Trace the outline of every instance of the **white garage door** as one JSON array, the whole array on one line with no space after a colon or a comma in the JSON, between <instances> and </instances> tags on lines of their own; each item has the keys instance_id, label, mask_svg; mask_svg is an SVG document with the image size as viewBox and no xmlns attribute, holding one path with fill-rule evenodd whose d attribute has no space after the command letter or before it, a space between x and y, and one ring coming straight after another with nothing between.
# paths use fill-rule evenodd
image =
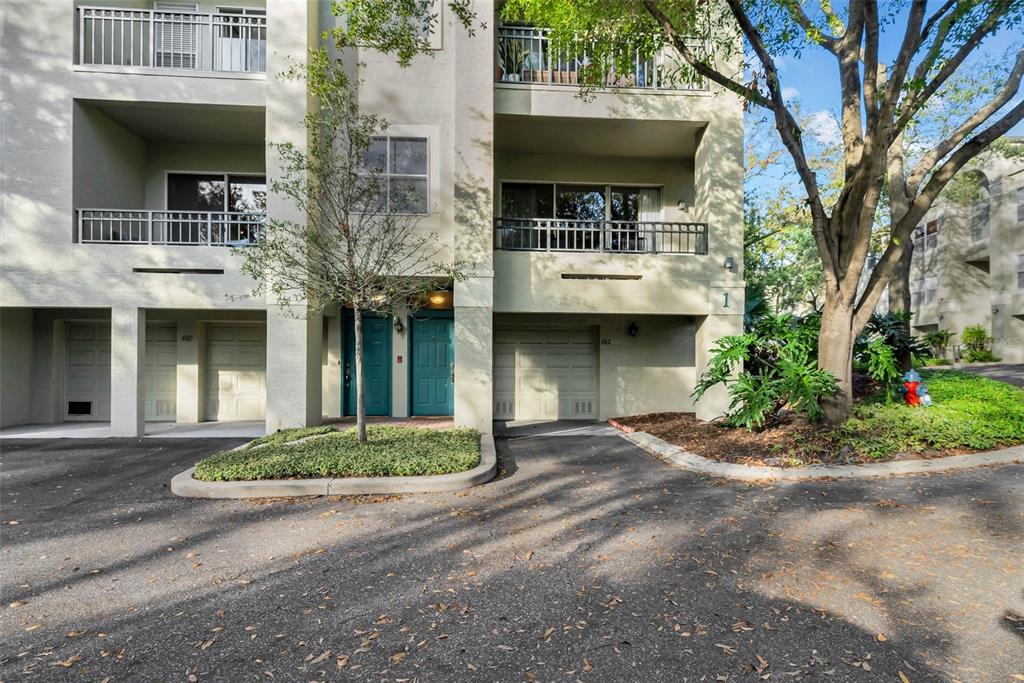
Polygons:
<instances>
[{"instance_id":1,"label":"white garage door","mask_svg":"<svg viewBox=\"0 0 1024 683\"><path fill-rule=\"evenodd\" d=\"M206 388L205 419L222 421L255 420L265 419L266 392L266 333L264 325L229 324L210 324L207 329L207 349L205 383Z\"/></svg>"},{"instance_id":2,"label":"white garage door","mask_svg":"<svg viewBox=\"0 0 1024 683\"><path fill-rule=\"evenodd\" d=\"M94 323L69 321L66 325L66 355L65 359L64 416L66 420L89 420L108 421L110 417L111 370L110 365L111 342L109 322Z\"/></svg>"},{"instance_id":3,"label":"white garage door","mask_svg":"<svg viewBox=\"0 0 1024 683\"><path fill-rule=\"evenodd\" d=\"M172 323L149 323L146 330L145 367L144 373L145 399L145 419L149 421L173 421L176 417L176 390L177 358L176 325Z\"/></svg>"},{"instance_id":4,"label":"white garage door","mask_svg":"<svg viewBox=\"0 0 1024 683\"><path fill-rule=\"evenodd\" d=\"M596 327L579 328L531 329L496 329L494 339L494 415L496 419L541 420L568 419L596 419L598 411L598 344Z\"/></svg>"}]
</instances>

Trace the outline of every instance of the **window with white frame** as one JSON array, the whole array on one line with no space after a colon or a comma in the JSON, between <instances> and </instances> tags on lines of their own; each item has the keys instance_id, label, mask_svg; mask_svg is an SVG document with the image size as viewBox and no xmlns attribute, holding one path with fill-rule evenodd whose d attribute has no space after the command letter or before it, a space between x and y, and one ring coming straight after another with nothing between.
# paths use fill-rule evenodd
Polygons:
<instances>
[{"instance_id":1,"label":"window with white frame","mask_svg":"<svg viewBox=\"0 0 1024 683\"><path fill-rule=\"evenodd\" d=\"M971 241L979 241L987 237L990 214L990 208L991 196L989 183L987 179L982 176L979 180L979 197L970 209L970 237Z\"/></svg>"},{"instance_id":2,"label":"window with white frame","mask_svg":"<svg viewBox=\"0 0 1024 683\"><path fill-rule=\"evenodd\" d=\"M913 257L916 259L923 259L928 255L932 254L937 248L938 242L939 220L935 219L927 222L927 224L916 227L912 233L913 249Z\"/></svg>"},{"instance_id":3,"label":"window with white frame","mask_svg":"<svg viewBox=\"0 0 1024 683\"><path fill-rule=\"evenodd\" d=\"M925 305L931 305L937 303L938 281L936 276L929 276L924 279L925 295Z\"/></svg>"},{"instance_id":4,"label":"window with white frame","mask_svg":"<svg viewBox=\"0 0 1024 683\"><path fill-rule=\"evenodd\" d=\"M916 308L937 303L938 297L938 284L937 277L933 276L926 276L928 277L919 278L912 283L912 296L913 304Z\"/></svg>"},{"instance_id":5,"label":"window with white frame","mask_svg":"<svg viewBox=\"0 0 1024 683\"><path fill-rule=\"evenodd\" d=\"M391 213L418 214L428 214L428 140L422 137L382 136L373 138L364 158L364 167L379 174L381 185L380 207Z\"/></svg>"}]
</instances>

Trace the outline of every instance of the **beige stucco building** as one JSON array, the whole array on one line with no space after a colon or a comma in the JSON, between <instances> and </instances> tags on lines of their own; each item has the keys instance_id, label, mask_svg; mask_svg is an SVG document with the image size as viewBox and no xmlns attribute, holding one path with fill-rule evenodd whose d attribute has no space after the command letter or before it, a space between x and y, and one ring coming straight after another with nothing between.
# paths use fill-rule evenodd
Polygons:
<instances>
[{"instance_id":1,"label":"beige stucco building","mask_svg":"<svg viewBox=\"0 0 1024 683\"><path fill-rule=\"evenodd\" d=\"M976 200L955 202L940 198L915 232L911 279L913 328L918 334L934 330L948 330L954 333L952 344L960 344L960 332L968 325L983 325L993 337L992 352L1005 362L1024 363L1024 164L1018 159L989 155L973 171L979 187Z\"/></svg>"},{"instance_id":2,"label":"beige stucco building","mask_svg":"<svg viewBox=\"0 0 1024 683\"><path fill-rule=\"evenodd\" d=\"M351 414L351 322L340 307L297 319L248 294L252 287L229 246L243 246L269 216L295 216L292 205L268 189L279 170L270 142L305 142L301 119L308 105L302 86L276 77L335 21L326 2L295 0L104 2L9 0L2 4L2 199L0 203L0 426L107 420L114 435L140 436L149 422L264 421L267 431ZM723 391L711 392L695 406L690 395L713 340L742 328L742 108L736 96L679 76L662 55L637 61L632 73L614 77L615 89L581 100L576 82L586 56L550 56L543 30L500 25L492 2L479 1L474 9L492 20L470 36L444 7L430 39L431 54L402 69L392 57L361 49L344 57L359 68L361 106L388 119L387 137L378 142L390 182L415 190L414 213L469 267L469 278L436 292L428 309L367 322L368 412L389 415L453 414L457 423L490 431L494 420L593 419L655 411L694 411L706 419L720 414L728 403Z\"/></svg>"}]
</instances>

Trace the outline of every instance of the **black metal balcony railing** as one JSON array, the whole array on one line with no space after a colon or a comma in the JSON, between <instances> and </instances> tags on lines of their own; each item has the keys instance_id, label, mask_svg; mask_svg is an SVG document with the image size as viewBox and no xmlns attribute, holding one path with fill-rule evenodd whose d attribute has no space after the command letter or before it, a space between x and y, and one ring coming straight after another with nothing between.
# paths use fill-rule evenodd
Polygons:
<instances>
[{"instance_id":1,"label":"black metal balcony railing","mask_svg":"<svg viewBox=\"0 0 1024 683\"><path fill-rule=\"evenodd\" d=\"M564 85L581 85L585 83L607 87L633 88L674 91L699 91L708 89L706 80L676 54L666 49L647 52L633 48L624 48L619 63L628 62L628 69L617 72L613 64L598 64L583 43L571 50L556 53L550 46L549 29L525 26L500 26L497 30L497 47L496 78L500 82ZM706 49L705 42L694 37L686 40L691 50L702 54Z\"/></svg>"},{"instance_id":2,"label":"black metal balcony railing","mask_svg":"<svg viewBox=\"0 0 1024 683\"><path fill-rule=\"evenodd\" d=\"M495 219L495 248L505 250L585 252L689 254L706 255L708 250L708 223L594 220L578 220L539 218L516 218L500 217Z\"/></svg>"},{"instance_id":3,"label":"black metal balcony railing","mask_svg":"<svg viewBox=\"0 0 1024 683\"><path fill-rule=\"evenodd\" d=\"M104 209L79 209L77 213L77 241L83 243L184 245L197 246L240 246L248 244L255 240L264 227L266 220L265 214L241 212L204 212Z\"/></svg>"}]
</instances>

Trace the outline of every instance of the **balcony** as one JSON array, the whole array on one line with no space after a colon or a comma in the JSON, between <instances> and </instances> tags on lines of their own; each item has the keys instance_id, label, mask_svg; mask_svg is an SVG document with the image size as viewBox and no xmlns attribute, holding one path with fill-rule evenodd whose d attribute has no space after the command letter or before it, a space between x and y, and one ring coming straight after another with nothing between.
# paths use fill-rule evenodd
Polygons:
<instances>
[{"instance_id":1,"label":"balcony","mask_svg":"<svg viewBox=\"0 0 1024 683\"><path fill-rule=\"evenodd\" d=\"M585 46L561 53L555 53L550 47L547 28L512 26L498 26L497 41L496 81L503 83L515 83L575 86L586 84L600 87L631 88L660 91L707 91L707 82L688 65L668 50L660 50L652 54L645 54L639 49L625 49L626 59L632 66L626 73L616 72L614 65L597 63L589 56ZM697 39L689 39L694 50L705 50L704 43Z\"/></svg>"},{"instance_id":2,"label":"balcony","mask_svg":"<svg viewBox=\"0 0 1024 683\"><path fill-rule=\"evenodd\" d=\"M81 209L76 212L76 242L87 244L130 244L239 247L250 244L264 228L266 219L265 214L253 212L215 212L120 209Z\"/></svg>"},{"instance_id":3,"label":"balcony","mask_svg":"<svg viewBox=\"0 0 1024 683\"><path fill-rule=\"evenodd\" d=\"M611 220L578 220L539 218L518 218L500 217L495 219L495 248L513 251L584 252L626 254L679 254L706 255L708 251L708 224L684 222L650 222Z\"/></svg>"},{"instance_id":4,"label":"balcony","mask_svg":"<svg viewBox=\"0 0 1024 683\"><path fill-rule=\"evenodd\" d=\"M267 61L267 18L263 9L226 9L213 13L85 6L78 6L77 11L78 65L90 66L180 70L195 72L265 73Z\"/></svg>"}]
</instances>

